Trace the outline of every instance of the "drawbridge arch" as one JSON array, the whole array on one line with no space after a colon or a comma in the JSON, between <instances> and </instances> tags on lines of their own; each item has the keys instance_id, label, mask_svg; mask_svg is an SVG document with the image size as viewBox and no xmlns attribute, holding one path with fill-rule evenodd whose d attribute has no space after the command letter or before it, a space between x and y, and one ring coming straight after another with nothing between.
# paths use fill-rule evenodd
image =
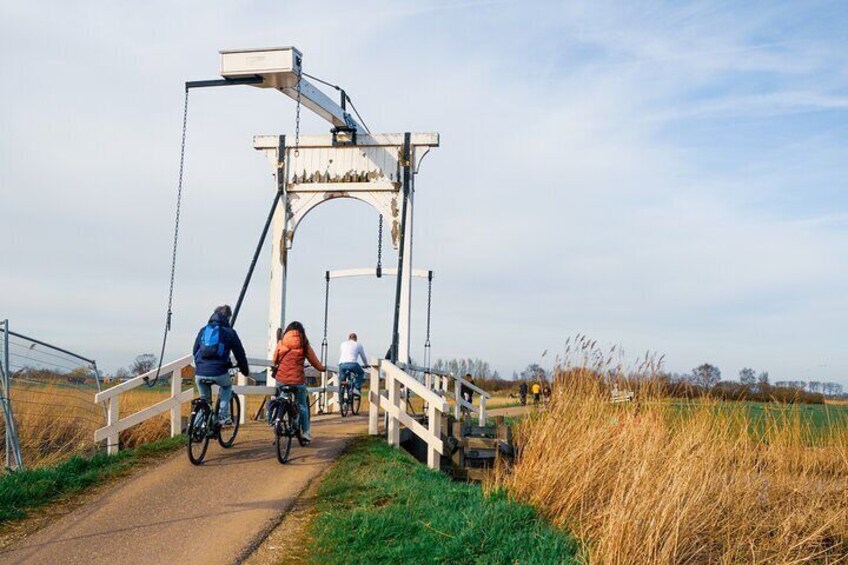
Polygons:
<instances>
[{"instance_id":1,"label":"drawbridge arch","mask_svg":"<svg viewBox=\"0 0 848 565\"><path fill-rule=\"evenodd\" d=\"M281 202L272 216L272 231L267 354L271 356L276 345L276 329L285 326L286 281L289 250L293 247L296 230L309 212L324 203L339 198L352 198L370 205L389 222L392 246L399 251L399 311L397 333L397 362L409 362L410 336L414 181L422 160L431 148L440 145L437 133L358 134L355 144L340 144L333 134L303 136L298 139L288 139L283 135L254 137L254 148L265 153L272 168Z\"/></svg>"}]
</instances>

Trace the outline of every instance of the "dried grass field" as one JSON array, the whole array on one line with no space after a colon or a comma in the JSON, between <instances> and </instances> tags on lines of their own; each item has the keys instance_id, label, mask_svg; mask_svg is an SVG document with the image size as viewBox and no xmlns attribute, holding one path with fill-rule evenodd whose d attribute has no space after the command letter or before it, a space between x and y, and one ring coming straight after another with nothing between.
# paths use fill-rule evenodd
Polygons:
<instances>
[{"instance_id":1,"label":"dried grass field","mask_svg":"<svg viewBox=\"0 0 848 565\"><path fill-rule=\"evenodd\" d=\"M94 403L94 394L98 391L93 387L81 387L71 388L57 385L33 383L15 383L11 397L24 462L27 467L39 467L59 462L75 454L90 454L97 450L93 440L95 430L105 425L105 416L103 406ZM130 447L167 437L170 428L167 414L163 414L127 430L121 434L121 444L125 447ZM140 387L121 396L121 413L122 417L154 404L168 397L169 391L165 388L144 389ZM0 435L5 434L4 424L0 420ZM188 405L184 405L184 413L188 416Z\"/></svg>"},{"instance_id":2,"label":"dried grass field","mask_svg":"<svg viewBox=\"0 0 848 565\"><path fill-rule=\"evenodd\" d=\"M841 405L824 409L824 419L809 416L801 405L755 411L745 403L699 399L681 409L678 399L672 404L650 386L650 370L636 390L634 403L611 404L604 363L594 364L590 361L558 370L555 380L554 398L547 410L532 415L520 424L522 451L513 469L501 469L495 480L520 500L531 503L559 525L573 532L582 543L589 563L614 564L653 563L848 563L848 429Z\"/></svg>"}]
</instances>

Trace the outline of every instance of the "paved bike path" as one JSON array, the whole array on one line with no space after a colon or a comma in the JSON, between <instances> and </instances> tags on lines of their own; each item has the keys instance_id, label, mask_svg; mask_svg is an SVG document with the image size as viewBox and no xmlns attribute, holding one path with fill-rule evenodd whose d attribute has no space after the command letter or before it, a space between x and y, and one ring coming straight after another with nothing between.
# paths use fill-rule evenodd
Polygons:
<instances>
[{"instance_id":1,"label":"paved bike path","mask_svg":"<svg viewBox=\"0 0 848 565\"><path fill-rule=\"evenodd\" d=\"M91 564L232 563L254 548L277 523L302 491L336 459L353 437L367 432L367 416L341 418L333 416L313 423L314 440L309 447L301 447L294 442L290 461L284 466L277 462L271 430L265 425L253 422L242 427L233 448L226 450L211 442L204 466L196 467L188 462L184 449L160 464L104 492L102 497L81 507L0 553L0 564L82 563Z\"/></svg>"}]
</instances>

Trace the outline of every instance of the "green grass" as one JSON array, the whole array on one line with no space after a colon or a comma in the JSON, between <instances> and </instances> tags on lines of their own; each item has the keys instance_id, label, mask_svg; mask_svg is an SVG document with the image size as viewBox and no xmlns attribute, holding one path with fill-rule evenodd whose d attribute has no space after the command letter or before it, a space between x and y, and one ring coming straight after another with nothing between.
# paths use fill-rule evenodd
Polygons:
<instances>
[{"instance_id":1,"label":"green grass","mask_svg":"<svg viewBox=\"0 0 848 565\"><path fill-rule=\"evenodd\" d=\"M382 563L531 564L576 562L578 545L572 538L548 524L532 507L512 501L502 491L486 496L479 485L454 482L442 473L430 470L401 451L391 448L382 439L370 438L355 445L326 476L319 488L316 517L310 526L312 560L323 565L353 563Z\"/></svg>"},{"instance_id":2,"label":"green grass","mask_svg":"<svg viewBox=\"0 0 848 565\"><path fill-rule=\"evenodd\" d=\"M78 493L106 478L120 474L140 462L162 453L171 451L185 444L185 436L178 436L122 451L115 455L97 454L90 457L75 456L62 463L47 467L11 472L0 477L0 524L25 517L27 510L49 503L64 495Z\"/></svg>"},{"instance_id":3,"label":"green grass","mask_svg":"<svg viewBox=\"0 0 848 565\"><path fill-rule=\"evenodd\" d=\"M718 404L718 409L726 411L745 409L751 430L763 436L767 422L789 422L797 418L806 431L805 436L811 444L815 444L828 437L830 433L840 431L848 426L848 406L843 405L813 404L791 404L772 402L767 403L751 401L726 401ZM684 415L697 406L697 400L687 402L678 400L669 403L675 414Z\"/></svg>"}]
</instances>

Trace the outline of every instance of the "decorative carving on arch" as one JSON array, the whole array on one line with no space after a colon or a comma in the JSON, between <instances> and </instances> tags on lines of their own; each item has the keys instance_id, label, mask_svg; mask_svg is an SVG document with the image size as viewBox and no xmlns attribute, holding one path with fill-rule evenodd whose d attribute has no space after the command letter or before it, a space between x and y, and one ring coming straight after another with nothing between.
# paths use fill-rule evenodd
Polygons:
<instances>
[{"instance_id":1,"label":"decorative carving on arch","mask_svg":"<svg viewBox=\"0 0 848 565\"><path fill-rule=\"evenodd\" d=\"M368 204L384 217L391 226L391 232L392 246L397 250L399 243L400 206L398 200L399 192L375 191L358 191L352 192L340 190L312 192L292 192L287 194L286 203L285 245L289 250L292 246L295 232L303 219L313 210L323 203L340 198L354 199Z\"/></svg>"},{"instance_id":2,"label":"decorative carving on arch","mask_svg":"<svg viewBox=\"0 0 848 565\"><path fill-rule=\"evenodd\" d=\"M409 190L414 189L414 179L423 158L431 148L439 146L439 135L434 133L416 133L412 134L360 134L355 145L334 145L332 135L316 135L302 136L297 147L293 146L294 139L278 136L255 136L254 148L264 151L277 175L285 171L284 193L285 219L281 249L282 254L292 246L297 227L307 214L322 203L338 198L352 198L368 204L378 211L390 225L392 247L398 249L401 218L402 173L404 165L404 147L407 137L410 143L412 171Z\"/></svg>"}]
</instances>

